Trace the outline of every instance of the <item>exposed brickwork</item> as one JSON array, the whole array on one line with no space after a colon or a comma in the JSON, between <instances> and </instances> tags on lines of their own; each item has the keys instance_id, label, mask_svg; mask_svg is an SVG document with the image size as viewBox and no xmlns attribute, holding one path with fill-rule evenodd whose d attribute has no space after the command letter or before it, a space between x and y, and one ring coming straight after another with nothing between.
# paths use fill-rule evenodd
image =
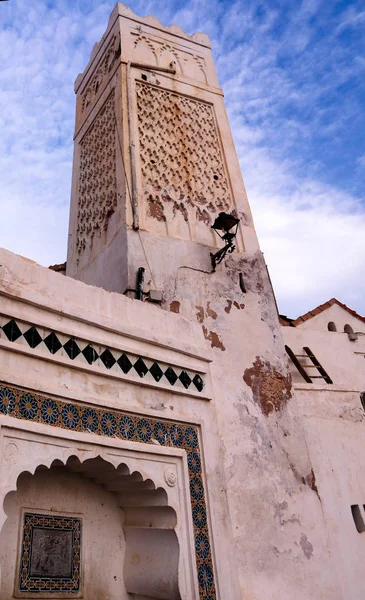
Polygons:
<instances>
[{"instance_id":1,"label":"exposed brickwork","mask_svg":"<svg viewBox=\"0 0 365 600\"><path fill-rule=\"evenodd\" d=\"M251 387L254 401L259 405L263 413L267 416L274 411L279 411L283 409L291 398L291 390L292 384L290 374L284 375L277 371L268 361L264 361L261 357L256 357L252 367L245 370L243 377L246 384Z\"/></svg>"}]
</instances>

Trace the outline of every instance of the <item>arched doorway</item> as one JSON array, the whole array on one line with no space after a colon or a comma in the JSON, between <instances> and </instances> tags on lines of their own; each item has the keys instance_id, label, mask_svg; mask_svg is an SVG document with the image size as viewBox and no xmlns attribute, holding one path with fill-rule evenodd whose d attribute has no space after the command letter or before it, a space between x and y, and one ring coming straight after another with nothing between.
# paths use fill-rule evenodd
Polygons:
<instances>
[{"instance_id":1,"label":"arched doorway","mask_svg":"<svg viewBox=\"0 0 365 600\"><path fill-rule=\"evenodd\" d=\"M167 492L138 471L131 471L124 462L115 466L100 456L82 461L72 454L63 462L57 459L48 467L40 464L32 474L24 470L18 477L16 489L5 496L4 509L7 517L0 535L1 588L0 593L1 600L9 600L15 597L35 597L68 598L82 597L88 600L126 600L131 598L180 600L178 580L179 546L175 531L176 513L168 504Z\"/></svg>"}]
</instances>

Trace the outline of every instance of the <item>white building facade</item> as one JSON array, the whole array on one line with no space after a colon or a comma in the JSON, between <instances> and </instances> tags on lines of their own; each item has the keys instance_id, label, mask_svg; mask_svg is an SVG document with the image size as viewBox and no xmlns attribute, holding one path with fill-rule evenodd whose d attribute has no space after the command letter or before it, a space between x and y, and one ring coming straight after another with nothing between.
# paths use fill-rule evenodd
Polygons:
<instances>
[{"instance_id":1,"label":"white building facade","mask_svg":"<svg viewBox=\"0 0 365 600\"><path fill-rule=\"evenodd\" d=\"M303 413L320 409L317 397L338 406L328 395L330 386L356 415L336 422L336 427L357 427L357 445L361 437L362 408L359 399L362 377L348 391L349 382L311 384L292 379L285 346L316 345L305 327L280 327L273 291L258 244L207 36L199 33L189 37L177 26L165 27L153 17L140 18L125 6L117 3L102 39L94 48L88 67L76 80L75 148L66 277L4 250L0 254L0 400L1 598L84 598L88 600L293 600L333 600L362 598L364 587L350 582L351 544L340 550L348 531L332 521L341 502L331 503L331 475L320 444L336 449L337 461L348 460L356 445L343 455L328 431L319 444L317 437L321 416ZM239 220L233 249L213 270L211 257L225 245L212 227L220 212ZM361 482L341 506L359 545L361 540L353 521L351 505L361 502ZM312 333L323 345L327 331Z\"/></svg>"}]
</instances>

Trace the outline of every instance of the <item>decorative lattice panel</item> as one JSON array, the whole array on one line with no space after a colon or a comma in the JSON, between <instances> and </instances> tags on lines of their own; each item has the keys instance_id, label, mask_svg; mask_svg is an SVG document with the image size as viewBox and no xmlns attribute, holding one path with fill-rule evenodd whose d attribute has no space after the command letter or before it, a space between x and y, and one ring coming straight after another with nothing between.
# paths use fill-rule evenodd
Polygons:
<instances>
[{"instance_id":1,"label":"decorative lattice panel","mask_svg":"<svg viewBox=\"0 0 365 600\"><path fill-rule=\"evenodd\" d=\"M107 230L109 221L116 209L117 205L116 178L116 142L114 102L114 91L95 118L91 127L82 139L80 146L80 160L77 221L77 252L81 253L92 243L94 236L100 236L103 231Z\"/></svg>"},{"instance_id":2,"label":"decorative lattice panel","mask_svg":"<svg viewBox=\"0 0 365 600\"><path fill-rule=\"evenodd\" d=\"M178 94L143 83L136 82L139 140L144 199L148 207L148 216L165 221L164 206L168 203L172 203L174 214L180 213L187 221L188 210L193 207L197 219L209 226L215 213L222 211L231 211L233 206L214 115L213 108L210 104L192 99Z\"/></svg>"}]
</instances>

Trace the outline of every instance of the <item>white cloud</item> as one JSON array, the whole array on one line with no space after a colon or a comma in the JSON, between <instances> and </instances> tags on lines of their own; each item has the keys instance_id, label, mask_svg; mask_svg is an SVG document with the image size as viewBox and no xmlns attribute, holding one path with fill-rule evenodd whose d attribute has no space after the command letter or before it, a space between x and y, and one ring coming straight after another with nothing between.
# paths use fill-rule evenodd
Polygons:
<instances>
[{"instance_id":1,"label":"white cloud","mask_svg":"<svg viewBox=\"0 0 365 600\"><path fill-rule=\"evenodd\" d=\"M361 53L353 53L350 61L332 35L314 42L316 32L314 23L320 9L329 11L328 4L315 0L291 3L287 13L277 7L240 0L230 3L196 0L176 2L134 0L129 4L139 14L154 14L164 23L176 22L190 33L200 29L211 36L219 77L224 88L230 120L261 245L270 269L280 309L293 317L334 296L365 314L365 279L363 274L365 213L356 197L342 190L335 180L326 183L317 173L322 172L319 157L301 152L319 131L328 144L346 128L346 113L350 118L359 107L345 96L340 100L348 109L332 115L333 106L325 101L347 81L362 75L365 65ZM66 254L69 198L71 179L74 108L73 81L86 65L93 45L102 36L114 2L54 0L52 10L44 0L34 0L26 11L20 0L0 4L0 159L1 245L46 265L64 261ZM362 24L363 13L354 9L345 12L340 25L330 25L335 35L341 28ZM284 67L289 58L296 57L295 67ZM364 166L364 155L357 159L358 170Z\"/></svg>"},{"instance_id":2,"label":"white cloud","mask_svg":"<svg viewBox=\"0 0 365 600\"><path fill-rule=\"evenodd\" d=\"M341 22L336 29L336 34L341 33L345 29L349 27L355 27L364 23L365 21L365 11L358 12L353 8L350 8L346 17Z\"/></svg>"},{"instance_id":3,"label":"white cloud","mask_svg":"<svg viewBox=\"0 0 365 600\"><path fill-rule=\"evenodd\" d=\"M365 211L360 211L354 199L332 187L313 181L296 179L294 174L280 169L280 164L267 161L261 156L254 160L254 155L245 158L242 170L247 173L246 185L262 250L269 267L280 310L284 313L295 317L335 296L351 307L364 312L365 283L364 272L365 242ZM253 173L248 167L253 164L257 165Z\"/></svg>"}]
</instances>

